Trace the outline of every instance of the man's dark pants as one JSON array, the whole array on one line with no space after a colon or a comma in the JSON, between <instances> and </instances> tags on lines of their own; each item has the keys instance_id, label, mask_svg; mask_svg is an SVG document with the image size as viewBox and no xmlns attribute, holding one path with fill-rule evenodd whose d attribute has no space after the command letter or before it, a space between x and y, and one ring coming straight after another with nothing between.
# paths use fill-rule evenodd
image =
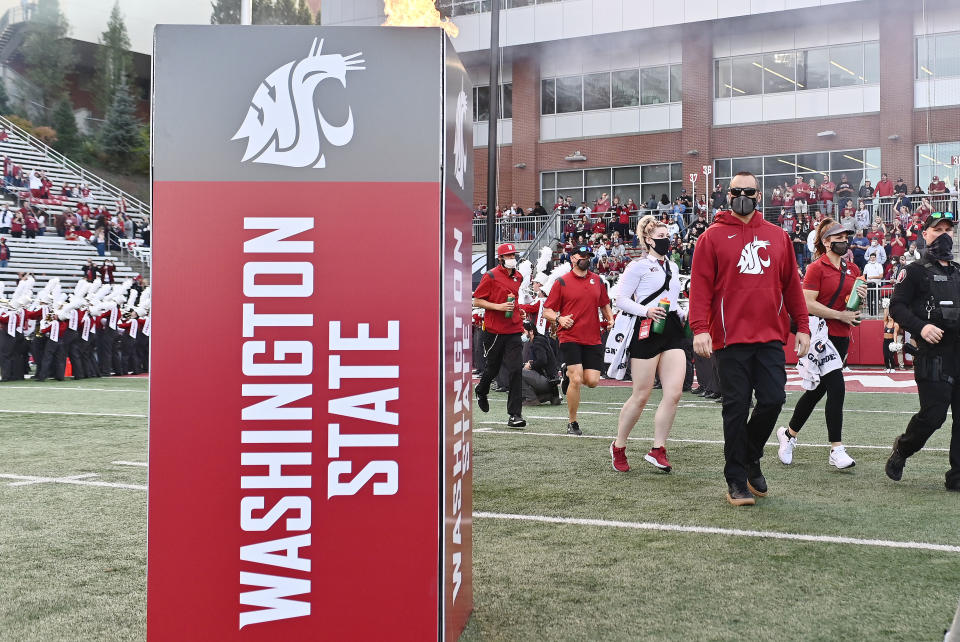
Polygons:
<instances>
[{"instance_id":1,"label":"man's dark pants","mask_svg":"<svg viewBox=\"0 0 960 642\"><path fill-rule=\"evenodd\" d=\"M952 432L949 455L950 469L946 475L946 485L952 488L960 488L960 377L945 377L939 366L933 371L928 370L926 362L932 360L935 356L921 353L916 357L915 372L921 410L910 419L904 434L899 437L897 448L902 456L909 457L923 448L927 440L945 422L948 408L952 410ZM956 355L944 355L939 358L949 361L946 367L950 368L949 360L956 360Z\"/></svg>"},{"instance_id":2,"label":"man's dark pants","mask_svg":"<svg viewBox=\"0 0 960 642\"><path fill-rule=\"evenodd\" d=\"M717 351L717 355L721 394L723 398L722 411L724 435L725 477L728 483L735 482L744 483L747 478L748 467L762 458L765 443L772 433L785 400L786 373L783 344L778 341L765 343L732 345ZM750 415L751 397L755 392L758 403Z\"/></svg>"},{"instance_id":3,"label":"man's dark pants","mask_svg":"<svg viewBox=\"0 0 960 642\"><path fill-rule=\"evenodd\" d=\"M483 350L486 356L486 366L476 388L476 394L481 397L488 396L490 385L499 372L502 364L507 368L510 373L507 408L509 415L522 415L522 342L520 333L505 335L500 335L484 331L482 338Z\"/></svg>"}]
</instances>

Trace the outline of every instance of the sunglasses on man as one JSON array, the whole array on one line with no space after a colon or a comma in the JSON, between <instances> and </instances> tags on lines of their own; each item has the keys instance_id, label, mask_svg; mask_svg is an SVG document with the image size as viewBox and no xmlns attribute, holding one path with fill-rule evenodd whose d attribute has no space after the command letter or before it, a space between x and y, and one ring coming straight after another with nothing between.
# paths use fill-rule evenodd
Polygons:
<instances>
[{"instance_id":1,"label":"sunglasses on man","mask_svg":"<svg viewBox=\"0 0 960 642\"><path fill-rule=\"evenodd\" d=\"M929 215L930 219L936 220L941 219L953 221L955 217L952 212L934 212Z\"/></svg>"},{"instance_id":2,"label":"sunglasses on man","mask_svg":"<svg viewBox=\"0 0 960 642\"><path fill-rule=\"evenodd\" d=\"M755 188L739 188L731 187L728 192L734 197L738 197L743 196L752 197L756 196L758 190Z\"/></svg>"}]
</instances>

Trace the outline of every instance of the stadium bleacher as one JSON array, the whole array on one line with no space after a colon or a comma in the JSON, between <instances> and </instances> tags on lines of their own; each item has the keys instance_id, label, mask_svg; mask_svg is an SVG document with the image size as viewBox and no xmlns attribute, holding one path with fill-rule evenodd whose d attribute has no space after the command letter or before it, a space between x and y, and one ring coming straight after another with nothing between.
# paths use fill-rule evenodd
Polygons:
<instances>
[{"instance_id":1,"label":"stadium bleacher","mask_svg":"<svg viewBox=\"0 0 960 642\"><path fill-rule=\"evenodd\" d=\"M93 259L95 265L99 266L107 258L113 260L116 267L114 274L117 283L140 274L139 268L128 265L121 260L117 252L109 253L102 257L97 254L96 248L79 239L71 241L54 235L32 239L4 237L11 253L11 260L6 268L0 268L0 280L6 284L8 294L17 285L19 272L31 272L36 280L35 289L39 290L53 277L59 277L65 288L71 287L82 277L81 270L88 258Z\"/></svg>"}]
</instances>

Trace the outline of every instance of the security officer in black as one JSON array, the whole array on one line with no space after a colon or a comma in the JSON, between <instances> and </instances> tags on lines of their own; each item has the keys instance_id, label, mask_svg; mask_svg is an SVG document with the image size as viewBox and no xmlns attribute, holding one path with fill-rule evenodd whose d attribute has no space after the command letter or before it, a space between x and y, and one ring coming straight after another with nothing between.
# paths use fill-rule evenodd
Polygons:
<instances>
[{"instance_id":1,"label":"security officer in black","mask_svg":"<svg viewBox=\"0 0 960 642\"><path fill-rule=\"evenodd\" d=\"M953 262L953 243L954 215L950 212L934 212L927 219L922 232L927 248L921 259L907 266L895 288L890 305L891 316L917 340L918 350L914 365L921 410L910 419L905 432L896 439L885 469L887 477L899 482L907 458L920 450L929 438L945 421L948 408L952 408L953 420L948 470L945 485L948 490L960 492L960 264Z\"/></svg>"}]
</instances>

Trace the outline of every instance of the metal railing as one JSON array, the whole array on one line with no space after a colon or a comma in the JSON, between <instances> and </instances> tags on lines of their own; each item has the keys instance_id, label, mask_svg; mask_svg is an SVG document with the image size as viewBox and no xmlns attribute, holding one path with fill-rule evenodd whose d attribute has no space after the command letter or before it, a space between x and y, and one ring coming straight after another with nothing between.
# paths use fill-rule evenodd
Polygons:
<instances>
[{"instance_id":1,"label":"metal railing","mask_svg":"<svg viewBox=\"0 0 960 642\"><path fill-rule=\"evenodd\" d=\"M561 217L559 211L554 211L539 231L524 253L524 258L535 263L542 248L553 245L560 239L561 223Z\"/></svg>"},{"instance_id":2,"label":"metal railing","mask_svg":"<svg viewBox=\"0 0 960 642\"><path fill-rule=\"evenodd\" d=\"M892 224L895 218L908 219L922 204L924 198L929 203L933 211L950 211L956 215L958 211L958 196L947 193L934 195L922 194L907 194L908 198L902 199L894 197L875 197L867 199L853 198L843 198L833 204L829 215L837 220L841 219L845 201L850 200L856 213L860 200L865 202L869 223L857 225L862 229L869 229L870 225L878 219L885 224ZM796 213L796 208L767 205L763 208L765 219L776 222L782 210L793 209ZM818 202L809 202L807 206L807 212L812 216L818 212L826 213L827 209ZM905 216L902 211L896 212L894 206L898 204L902 207L906 206L908 211Z\"/></svg>"},{"instance_id":3,"label":"metal railing","mask_svg":"<svg viewBox=\"0 0 960 642\"><path fill-rule=\"evenodd\" d=\"M525 243L533 241L541 229L551 217L540 215L536 216L523 216L498 219L496 225L496 243L504 242ZM485 243L487 238L487 223L486 218L473 218L473 243Z\"/></svg>"},{"instance_id":4,"label":"metal railing","mask_svg":"<svg viewBox=\"0 0 960 642\"><path fill-rule=\"evenodd\" d=\"M0 19L0 34L7 26L29 20L31 16L35 13L36 7L36 3L30 3L23 6L14 6L7 10Z\"/></svg>"},{"instance_id":5,"label":"metal railing","mask_svg":"<svg viewBox=\"0 0 960 642\"><path fill-rule=\"evenodd\" d=\"M81 182L86 182L89 186L99 188L102 193L116 199L122 197L126 200L128 207L128 213L132 209L137 211L140 217L144 218L144 224L148 221L151 215L151 207L147 204L76 163L43 142L5 117L0 116L0 124L9 131L14 132L23 139L32 147L43 153L46 158L68 169L79 176Z\"/></svg>"}]
</instances>

